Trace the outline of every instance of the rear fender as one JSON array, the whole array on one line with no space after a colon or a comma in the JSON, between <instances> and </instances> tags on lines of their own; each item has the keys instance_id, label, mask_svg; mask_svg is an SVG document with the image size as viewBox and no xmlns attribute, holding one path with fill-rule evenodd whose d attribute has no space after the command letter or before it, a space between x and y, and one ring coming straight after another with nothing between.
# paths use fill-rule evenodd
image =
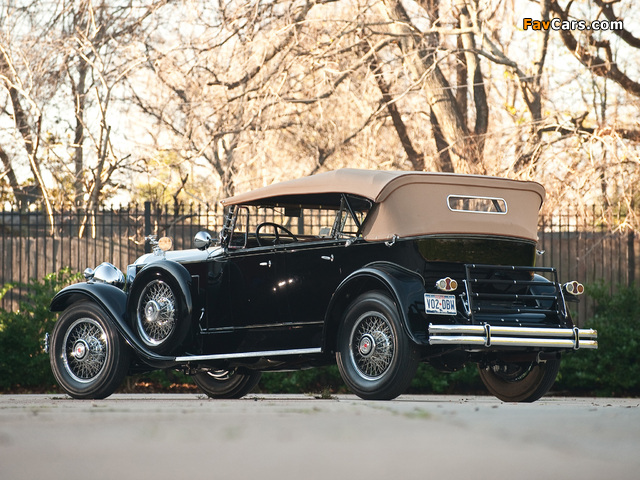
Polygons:
<instances>
[{"instance_id":1,"label":"rear fender","mask_svg":"<svg viewBox=\"0 0 640 480\"><path fill-rule=\"evenodd\" d=\"M420 332L424 332L426 324L421 314L424 310L424 296L425 290L423 277L415 272L389 262L377 262L368 265L350 274L338 287L334 293L328 307L325 319L324 344L324 351L335 351L337 334L344 313L349 305L357 296L368 291L382 291L389 295L397 306L405 332L414 343L422 345L426 343L426 339L421 338Z\"/></svg>"}]
</instances>

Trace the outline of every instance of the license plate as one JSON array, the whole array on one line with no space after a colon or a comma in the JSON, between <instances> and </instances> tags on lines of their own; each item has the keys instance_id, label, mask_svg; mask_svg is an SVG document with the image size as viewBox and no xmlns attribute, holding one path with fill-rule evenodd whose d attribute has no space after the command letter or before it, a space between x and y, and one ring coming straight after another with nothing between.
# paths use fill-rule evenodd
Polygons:
<instances>
[{"instance_id":1,"label":"license plate","mask_svg":"<svg viewBox=\"0 0 640 480\"><path fill-rule=\"evenodd\" d=\"M454 295L428 294L424 294L425 308L426 314L454 315L457 313L456 306L456 299Z\"/></svg>"}]
</instances>

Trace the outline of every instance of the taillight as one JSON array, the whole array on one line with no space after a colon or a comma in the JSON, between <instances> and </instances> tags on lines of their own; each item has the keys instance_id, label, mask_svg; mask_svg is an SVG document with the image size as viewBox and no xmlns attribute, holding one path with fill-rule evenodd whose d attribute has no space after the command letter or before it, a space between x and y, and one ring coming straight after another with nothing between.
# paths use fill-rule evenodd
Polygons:
<instances>
[{"instance_id":1,"label":"taillight","mask_svg":"<svg viewBox=\"0 0 640 480\"><path fill-rule=\"evenodd\" d=\"M450 277L446 277L446 278L441 279L436 282L436 287L440 290L444 292L448 292L455 291L458 287L458 282Z\"/></svg>"},{"instance_id":2,"label":"taillight","mask_svg":"<svg viewBox=\"0 0 640 480\"><path fill-rule=\"evenodd\" d=\"M563 287L564 291L569 294L574 295L582 295L584 292L584 286L580 283L576 281L572 281L564 284Z\"/></svg>"}]
</instances>

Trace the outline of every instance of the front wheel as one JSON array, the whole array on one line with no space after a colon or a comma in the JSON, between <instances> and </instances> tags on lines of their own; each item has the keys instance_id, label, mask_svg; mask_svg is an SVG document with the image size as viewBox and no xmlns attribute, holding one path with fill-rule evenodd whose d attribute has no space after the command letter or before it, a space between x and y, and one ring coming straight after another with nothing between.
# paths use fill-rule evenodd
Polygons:
<instances>
[{"instance_id":1,"label":"front wheel","mask_svg":"<svg viewBox=\"0 0 640 480\"><path fill-rule=\"evenodd\" d=\"M214 370L198 373L194 376L194 380L197 386L206 394L210 397L216 399L237 399L242 397L253 390L257 385L261 378L261 372L257 371L249 371L246 373L241 373L235 368L234 370Z\"/></svg>"},{"instance_id":2,"label":"front wheel","mask_svg":"<svg viewBox=\"0 0 640 480\"><path fill-rule=\"evenodd\" d=\"M355 394L364 399L377 400L390 400L403 393L409 385L415 374L419 357L417 347L404 331L397 308L394 303L387 295L377 292L370 292L360 296L350 305L345 314L338 335L336 359L341 376L347 385Z\"/></svg>"},{"instance_id":3,"label":"front wheel","mask_svg":"<svg viewBox=\"0 0 640 480\"><path fill-rule=\"evenodd\" d=\"M478 367L481 379L489 392L504 402L534 402L548 392L555 382L560 366L560 359L555 359L540 363L501 363L485 367Z\"/></svg>"},{"instance_id":4,"label":"front wheel","mask_svg":"<svg viewBox=\"0 0 640 480\"><path fill-rule=\"evenodd\" d=\"M60 315L51 335L50 358L51 367L55 378L62 389L72 397L82 399L102 399L113 393L125 377L130 363L130 353L129 349L101 307L93 303L83 302L71 306Z\"/></svg>"}]
</instances>

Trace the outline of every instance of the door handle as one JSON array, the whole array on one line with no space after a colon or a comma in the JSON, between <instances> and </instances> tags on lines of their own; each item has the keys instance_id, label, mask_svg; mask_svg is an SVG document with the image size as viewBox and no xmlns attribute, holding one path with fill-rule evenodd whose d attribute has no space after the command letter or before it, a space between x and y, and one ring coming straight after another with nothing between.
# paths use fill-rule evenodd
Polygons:
<instances>
[{"instance_id":1,"label":"door handle","mask_svg":"<svg viewBox=\"0 0 640 480\"><path fill-rule=\"evenodd\" d=\"M270 261L262 262L258 265L260 266L270 268L271 268L271 261L269 260Z\"/></svg>"},{"instance_id":2,"label":"door handle","mask_svg":"<svg viewBox=\"0 0 640 480\"><path fill-rule=\"evenodd\" d=\"M332 254L329 256L321 256L321 259L324 260L332 262L334 261L334 255Z\"/></svg>"}]
</instances>

